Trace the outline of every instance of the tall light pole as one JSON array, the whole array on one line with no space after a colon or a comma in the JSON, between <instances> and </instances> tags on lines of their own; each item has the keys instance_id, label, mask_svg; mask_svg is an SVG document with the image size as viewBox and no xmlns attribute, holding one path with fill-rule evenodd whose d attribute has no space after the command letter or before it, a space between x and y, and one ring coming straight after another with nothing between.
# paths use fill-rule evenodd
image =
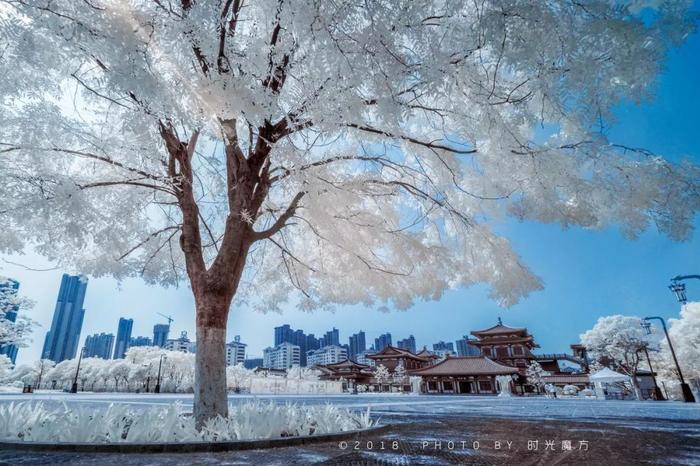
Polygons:
<instances>
[{"instance_id":1,"label":"tall light pole","mask_svg":"<svg viewBox=\"0 0 700 466\"><path fill-rule=\"evenodd\" d=\"M689 386L685 381L683 377L681 369L679 364L670 338L668 334L664 319L660 317L656 316L646 317L642 320L648 321L656 319L660 321L666 337L677 371L681 385L682 394L685 402L695 402L695 399L691 390ZM649 333L650 331L650 327L645 327Z\"/></svg>"},{"instance_id":2,"label":"tall light pole","mask_svg":"<svg viewBox=\"0 0 700 466\"><path fill-rule=\"evenodd\" d=\"M661 401L665 401L666 399L657 383L656 377L651 363L647 347L646 344L643 348L648 364L651 375L654 385L654 391L656 400ZM651 325L649 322L644 322L642 325L646 328Z\"/></svg>"},{"instance_id":3,"label":"tall light pole","mask_svg":"<svg viewBox=\"0 0 700 466\"><path fill-rule=\"evenodd\" d=\"M82 347L80 352L73 383L71 388L70 393L77 393L78 389L78 385L77 383L80 367L81 360L86 347Z\"/></svg>"},{"instance_id":4,"label":"tall light pole","mask_svg":"<svg viewBox=\"0 0 700 466\"><path fill-rule=\"evenodd\" d=\"M159 362L157 381L154 391L154 393L160 393L160 387L161 373L162 363L165 356L164 354L161 354Z\"/></svg>"}]
</instances>

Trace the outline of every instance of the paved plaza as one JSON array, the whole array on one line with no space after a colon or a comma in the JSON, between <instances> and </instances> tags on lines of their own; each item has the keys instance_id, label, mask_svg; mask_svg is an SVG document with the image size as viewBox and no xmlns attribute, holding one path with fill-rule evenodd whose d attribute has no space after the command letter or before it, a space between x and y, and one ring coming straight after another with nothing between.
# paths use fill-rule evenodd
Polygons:
<instances>
[{"instance_id":1,"label":"paved plaza","mask_svg":"<svg viewBox=\"0 0 700 466\"><path fill-rule=\"evenodd\" d=\"M255 398L281 403L293 402L311 404L332 403L358 410L370 407L374 418L381 424L393 424L393 429L365 438L358 442L332 442L277 449L222 453L152 455L80 454L0 451L0 464L63 464L178 465L192 464L265 465L306 464L349 465L380 464L419 465L462 464L700 464L700 405L675 402L604 401L568 399L393 395L279 396L253 396L238 395L229 397L233 404ZM76 394L51 393L30 395L0 394L0 403L29 400L42 401L49 404L65 402L106 406L110 403L127 403L136 407L145 407L155 403L181 402L187 410L192 404L192 395Z\"/></svg>"}]
</instances>

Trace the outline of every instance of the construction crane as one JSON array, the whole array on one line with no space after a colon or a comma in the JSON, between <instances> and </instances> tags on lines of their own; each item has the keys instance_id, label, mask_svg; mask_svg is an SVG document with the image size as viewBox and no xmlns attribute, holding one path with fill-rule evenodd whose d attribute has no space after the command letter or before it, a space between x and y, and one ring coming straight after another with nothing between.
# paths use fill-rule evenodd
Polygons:
<instances>
[{"instance_id":1,"label":"construction crane","mask_svg":"<svg viewBox=\"0 0 700 466\"><path fill-rule=\"evenodd\" d=\"M168 326L170 327L171 322L175 320L170 316L168 316L158 312L157 314L167 319L168 321Z\"/></svg>"}]
</instances>

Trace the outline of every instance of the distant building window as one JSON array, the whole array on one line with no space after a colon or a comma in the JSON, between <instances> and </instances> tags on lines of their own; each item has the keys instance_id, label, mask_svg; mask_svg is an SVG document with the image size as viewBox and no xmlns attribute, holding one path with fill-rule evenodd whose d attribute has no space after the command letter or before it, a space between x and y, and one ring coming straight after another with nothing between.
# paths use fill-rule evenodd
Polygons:
<instances>
[{"instance_id":1,"label":"distant building window","mask_svg":"<svg viewBox=\"0 0 700 466\"><path fill-rule=\"evenodd\" d=\"M492 354L491 349L490 347L485 347L483 348L482 349L482 354L485 356L489 356L489 358Z\"/></svg>"},{"instance_id":2,"label":"distant building window","mask_svg":"<svg viewBox=\"0 0 700 466\"><path fill-rule=\"evenodd\" d=\"M509 356L508 349L507 347L498 347L500 348L496 348L496 356L499 357L507 357Z\"/></svg>"},{"instance_id":3,"label":"distant building window","mask_svg":"<svg viewBox=\"0 0 700 466\"><path fill-rule=\"evenodd\" d=\"M437 391L438 389L437 382L433 381L430 381L427 383L428 391Z\"/></svg>"},{"instance_id":4,"label":"distant building window","mask_svg":"<svg viewBox=\"0 0 700 466\"><path fill-rule=\"evenodd\" d=\"M490 381L479 381L479 390L483 392L489 392L493 390L492 387L492 385Z\"/></svg>"},{"instance_id":5,"label":"distant building window","mask_svg":"<svg viewBox=\"0 0 700 466\"><path fill-rule=\"evenodd\" d=\"M442 386L443 384L443 390L446 391L454 391L454 385L452 381L443 381Z\"/></svg>"},{"instance_id":6,"label":"distant building window","mask_svg":"<svg viewBox=\"0 0 700 466\"><path fill-rule=\"evenodd\" d=\"M514 346L512 349L514 355L522 355L523 353L523 348L520 346Z\"/></svg>"}]
</instances>

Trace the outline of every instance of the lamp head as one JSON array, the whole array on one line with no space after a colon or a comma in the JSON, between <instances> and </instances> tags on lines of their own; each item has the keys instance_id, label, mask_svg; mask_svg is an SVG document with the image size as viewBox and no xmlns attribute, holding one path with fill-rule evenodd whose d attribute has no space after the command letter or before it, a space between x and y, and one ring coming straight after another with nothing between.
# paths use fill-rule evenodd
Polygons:
<instances>
[{"instance_id":1,"label":"lamp head","mask_svg":"<svg viewBox=\"0 0 700 466\"><path fill-rule=\"evenodd\" d=\"M669 286L669 288L676 296L679 303L683 304L687 304L687 297L685 291L685 284L677 281L673 281Z\"/></svg>"}]
</instances>

